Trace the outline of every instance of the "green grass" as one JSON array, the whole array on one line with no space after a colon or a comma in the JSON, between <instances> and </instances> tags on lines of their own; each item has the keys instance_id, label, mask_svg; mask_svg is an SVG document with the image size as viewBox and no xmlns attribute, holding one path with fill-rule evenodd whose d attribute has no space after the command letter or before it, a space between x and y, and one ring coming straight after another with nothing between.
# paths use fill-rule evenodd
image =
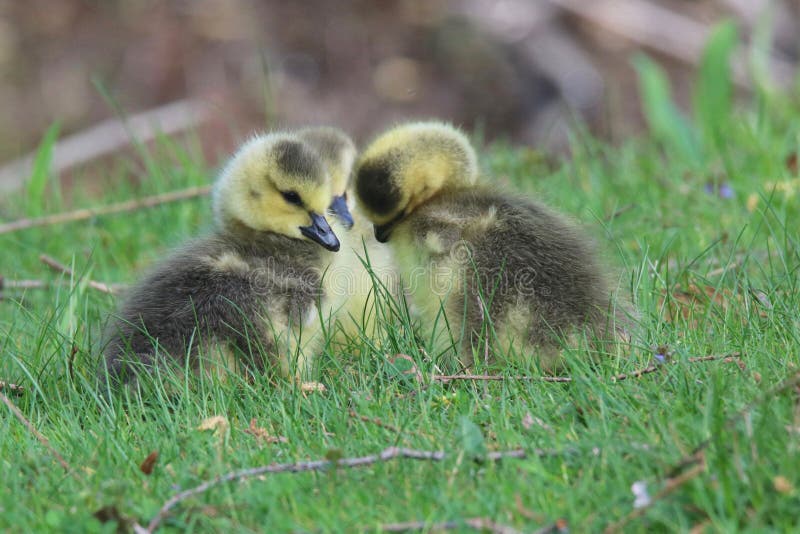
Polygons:
<instances>
[{"instance_id":1,"label":"green grass","mask_svg":"<svg viewBox=\"0 0 800 534\"><path fill-rule=\"evenodd\" d=\"M773 390L800 366L799 227L800 179L785 159L800 150L800 108L796 100L762 93L748 110L736 113L724 108L724 129L703 126L704 116L679 122L690 134L691 150L665 114L650 109L660 122L652 134L613 148L576 129L570 157L555 161L535 151L496 144L480 150L486 176L548 202L582 222L597 239L639 312L643 340L624 354L592 365L580 351L572 351L562 373L575 379L566 384L517 381L420 385L393 370L386 358L396 352L408 353L426 377L435 369L406 328L390 327L374 339L322 357L318 377L328 392L305 395L285 383L198 380L166 386L160 376L139 395L102 396L93 386L93 346L115 299L86 287L86 278L127 283L171 247L210 227L208 199L0 236L5 279L62 279L37 261L41 252L73 265L79 277L51 290L7 291L0 305L0 378L27 388L12 400L73 468L69 474L5 406L0 407L0 530L114 531L116 523L96 520L95 511L112 506L126 519L145 523L172 494L236 469L272 463L376 453L391 444L450 453L443 462L396 461L358 469L275 475L220 486L180 504L164 524L167 530L222 531L355 531L393 522L423 520L431 523L482 516L529 532L563 517L575 532L598 531L633 510L632 482L645 481L654 496L680 460L705 441L706 470L660 500L626 527L630 531L683 531L706 521L710 531L791 531L800 509L800 411L796 389ZM35 179L36 190L2 201L0 212L5 219L109 202L205 183L214 175L194 149L162 138L155 150L118 164L98 198L82 197L79 183L68 206L55 190L42 193L43 178ZM493 463L475 462L484 447L490 451L516 448L553 450L553 455ZM673 363L641 378L615 382L610 377L651 365L658 346L670 348ZM722 362L688 363L688 357L741 351L744 368ZM224 415L230 426L218 432L197 430L205 418ZM286 442L267 443L246 432L251 421ZM154 450L159 454L152 475L143 475L138 465ZM684 295L692 285L712 296L689 299ZM144 179L134 187L125 177L144 168ZM661 87L647 105L666 105ZM350 410L401 431L351 417ZM714 191L724 184L733 190L729 199ZM793 487L784 489L775 477L785 477Z\"/></svg>"}]
</instances>

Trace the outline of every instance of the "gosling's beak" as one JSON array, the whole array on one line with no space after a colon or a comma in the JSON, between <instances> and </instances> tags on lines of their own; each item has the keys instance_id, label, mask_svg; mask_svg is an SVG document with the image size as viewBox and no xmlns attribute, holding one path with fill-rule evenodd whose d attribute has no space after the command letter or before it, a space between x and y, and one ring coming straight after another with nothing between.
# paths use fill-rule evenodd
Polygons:
<instances>
[{"instance_id":1,"label":"gosling's beak","mask_svg":"<svg viewBox=\"0 0 800 534\"><path fill-rule=\"evenodd\" d=\"M310 213L312 224L309 226L300 227L301 233L308 238L316 242L325 248L334 252L339 250L340 246L340 242L330 227L326 219L322 216L316 213Z\"/></svg>"},{"instance_id":2,"label":"gosling's beak","mask_svg":"<svg viewBox=\"0 0 800 534\"><path fill-rule=\"evenodd\" d=\"M374 225L374 234L377 241L381 243L386 243L390 237L394 224L392 222L382 225Z\"/></svg>"},{"instance_id":3,"label":"gosling's beak","mask_svg":"<svg viewBox=\"0 0 800 534\"><path fill-rule=\"evenodd\" d=\"M405 216L407 210L404 210L399 213L391 220L384 224L380 225L374 225L374 232L376 240L381 243L387 243L394 228Z\"/></svg>"},{"instance_id":4,"label":"gosling's beak","mask_svg":"<svg viewBox=\"0 0 800 534\"><path fill-rule=\"evenodd\" d=\"M354 224L354 220L348 208L346 199L345 199L344 195L339 195L334 197L329 209L338 217L346 229L350 229Z\"/></svg>"}]
</instances>

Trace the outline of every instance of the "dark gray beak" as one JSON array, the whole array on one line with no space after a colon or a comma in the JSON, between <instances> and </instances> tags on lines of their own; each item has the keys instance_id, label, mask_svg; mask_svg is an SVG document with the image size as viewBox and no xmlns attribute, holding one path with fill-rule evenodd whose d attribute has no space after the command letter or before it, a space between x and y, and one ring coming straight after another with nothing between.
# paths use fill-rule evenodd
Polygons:
<instances>
[{"instance_id":1,"label":"dark gray beak","mask_svg":"<svg viewBox=\"0 0 800 534\"><path fill-rule=\"evenodd\" d=\"M354 224L354 220L348 208L345 196L344 195L340 195L334 197L329 209L338 217L346 229L350 229Z\"/></svg>"},{"instance_id":2,"label":"dark gray beak","mask_svg":"<svg viewBox=\"0 0 800 534\"><path fill-rule=\"evenodd\" d=\"M316 242L325 248L331 251L338 251L340 247L340 242L330 227L326 219L322 216L316 213L310 213L312 224L309 226L300 227L301 233L308 238Z\"/></svg>"},{"instance_id":3,"label":"dark gray beak","mask_svg":"<svg viewBox=\"0 0 800 534\"><path fill-rule=\"evenodd\" d=\"M388 223L383 225L374 225L374 234L377 241L381 243L386 243L389 239L392 230L394 225L392 223Z\"/></svg>"},{"instance_id":4,"label":"dark gray beak","mask_svg":"<svg viewBox=\"0 0 800 534\"><path fill-rule=\"evenodd\" d=\"M392 232L395 226L402 221L405 216L405 209L399 213L390 221L382 225L374 225L374 232L376 240L381 243L386 243L389 239Z\"/></svg>"}]
</instances>

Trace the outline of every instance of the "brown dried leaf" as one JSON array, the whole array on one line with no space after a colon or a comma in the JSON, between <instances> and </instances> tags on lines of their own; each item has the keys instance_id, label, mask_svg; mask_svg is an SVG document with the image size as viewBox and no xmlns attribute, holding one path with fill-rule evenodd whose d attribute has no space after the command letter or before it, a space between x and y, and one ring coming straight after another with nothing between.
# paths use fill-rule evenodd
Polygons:
<instances>
[{"instance_id":1,"label":"brown dried leaf","mask_svg":"<svg viewBox=\"0 0 800 534\"><path fill-rule=\"evenodd\" d=\"M514 496L516 510L519 514L528 519L543 523L546 521L546 517L544 515L536 513L532 511L525 506L519 493L516 493Z\"/></svg>"},{"instance_id":2,"label":"brown dried leaf","mask_svg":"<svg viewBox=\"0 0 800 534\"><path fill-rule=\"evenodd\" d=\"M224 416L217 415L204 419L201 424L196 429L202 431L209 430L213 430L217 432L224 432L230 427L228 420Z\"/></svg>"},{"instance_id":3,"label":"brown dried leaf","mask_svg":"<svg viewBox=\"0 0 800 534\"><path fill-rule=\"evenodd\" d=\"M670 323L680 317L687 321L694 315L704 312L708 307L717 306L724 311L728 309L730 302L737 299L729 289L723 288L717 288L707 285L690 284L685 288L677 285L671 293L664 291L659 304L665 311L665 320ZM690 326L697 327L697 321L691 319Z\"/></svg>"},{"instance_id":4,"label":"brown dried leaf","mask_svg":"<svg viewBox=\"0 0 800 534\"><path fill-rule=\"evenodd\" d=\"M268 431L264 428L258 427L256 418L251 418L249 428L244 430L245 433L252 435L257 438L264 438L268 436Z\"/></svg>"},{"instance_id":5,"label":"brown dried leaf","mask_svg":"<svg viewBox=\"0 0 800 534\"><path fill-rule=\"evenodd\" d=\"M106 505L94 512L92 515L102 523L104 524L112 521L117 523L119 531L120 526L124 528L128 523L128 520L121 514L115 505Z\"/></svg>"},{"instance_id":6,"label":"brown dried leaf","mask_svg":"<svg viewBox=\"0 0 800 534\"><path fill-rule=\"evenodd\" d=\"M702 534L708 531L713 532L714 531L709 529L712 525L711 519L704 519L704 520L696 524L689 529L689 534Z\"/></svg>"},{"instance_id":7,"label":"brown dried leaf","mask_svg":"<svg viewBox=\"0 0 800 534\"><path fill-rule=\"evenodd\" d=\"M800 169L800 165L798 163L798 156L797 152L792 152L786 157L785 164L787 169L793 174L798 174L798 170Z\"/></svg>"},{"instance_id":8,"label":"brown dried leaf","mask_svg":"<svg viewBox=\"0 0 800 534\"><path fill-rule=\"evenodd\" d=\"M301 382L301 391L304 393L309 393L316 392L323 393L327 391L327 389L325 385L319 382L315 382Z\"/></svg>"},{"instance_id":9,"label":"brown dried leaf","mask_svg":"<svg viewBox=\"0 0 800 534\"><path fill-rule=\"evenodd\" d=\"M265 428L258 427L256 418L252 418L250 422L249 428L245 429L244 432L254 436L258 441L262 441L268 443L287 443L288 439L283 436L271 436Z\"/></svg>"},{"instance_id":10,"label":"brown dried leaf","mask_svg":"<svg viewBox=\"0 0 800 534\"><path fill-rule=\"evenodd\" d=\"M547 431L552 431L552 427L546 423L541 419L533 415L528 411L522 420L522 426L527 430L536 425Z\"/></svg>"},{"instance_id":11,"label":"brown dried leaf","mask_svg":"<svg viewBox=\"0 0 800 534\"><path fill-rule=\"evenodd\" d=\"M142 462L139 467L141 472L146 475L150 475L153 470L158 457L158 451L152 451Z\"/></svg>"},{"instance_id":12,"label":"brown dried leaf","mask_svg":"<svg viewBox=\"0 0 800 534\"><path fill-rule=\"evenodd\" d=\"M788 494L792 492L794 488L790 481L785 477L781 475L773 477L773 485L774 489L780 493L784 494Z\"/></svg>"},{"instance_id":13,"label":"brown dried leaf","mask_svg":"<svg viewBox=\"0 0 800 534\"><path fill-rule=\"evenodd\" d=\"M526 430L530 429L533 425L534 421L533 417L530 412L527 412L523 418L522 421L522 425Z\"/></svg>"}]
</instances>

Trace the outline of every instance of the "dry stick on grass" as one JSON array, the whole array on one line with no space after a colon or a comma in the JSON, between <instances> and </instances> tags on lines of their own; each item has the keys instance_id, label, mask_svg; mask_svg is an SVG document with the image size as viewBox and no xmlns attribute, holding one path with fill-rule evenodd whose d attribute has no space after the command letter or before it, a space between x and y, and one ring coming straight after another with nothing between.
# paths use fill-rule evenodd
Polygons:
<instances>
[{"instance_id":1,"label":"dry stick on grass","mask_svg":"<svg viewBox=\"0 0 800 534\"><path fill-rule=\"evenodd\" d=\"M387 423L384 423L381 419L376 417L372 418L367 416L360 415L352 409L349 409L349 415L353 418L358 419L364 422L371 423L381 428L383 428L399 435L402 431L397 427Z\"/></svg>"},{"instance_id":2,"label":"dry stick on grass","mask_svg":"<svg viewBox=\"0 0 800 534\"><path fill-rule=\"evenodd\" d=\"M56 459L66 472L70 473L73 472L70 466L60 454L53 448L48 439L37 430L25 417L16 405L4 394L0 391L0 399L12 412L16 417L37 439Z\"/></svg>"},{"instance_id":3,"label":"dry stick on grass","mask_svg":"<svg viewBox=\"0 0 800 534\"><path fill-rule=\"evenodd\" d=\"M729 264L716 268L710 271L706 274L706 278L712 278L723 274L729 271L733 271L741 266L741 261L737 259Z\"/></svg>"},{"instance_id":4,"label":"dry stick on grass","mask_svg":"<svg viewBox=\"0 0 800 534\"><path fill-rule=\"evenodd\" d=\"M7 280L0 274L0 301L4 300L5 298L4 290L9 289L19 289L23 290L32 289L43 289L47 287L47 283L40 280Z\"/></svg>"},{"instance_id":5,"label":"dry stick on grass","mask_svg":"<svg viewBox=\"0 0 800 534\"><path fill-rule=\"evenodd\" d=\"M520 532L512 527L494 522L491 519L478 517L479 518L470 518L457 521L455 520L434 523L430 523L423 521L415 521L385 524L373 530L383 532L399 532L422 531L435 532L447 530L455 530L460 529L466 526L478 531L487 532L494 534L517 534Z\"/></svg>"},{"instance_id":6,"label":"dry stick on grass","mask_svg":"<svg viewBox=\"0 0 800 534\"><path fill-rule=\"evenodd\" d=\"M0 275L0 301L4 298L3 290L7 289L27 291L28 290L50 289L52 287L69 285L68 284L56 281L38 280L33 279L27 280L4 280ZM114 295L128 288L127 284L105 284L111 291Z\"/></svg>"},{"instance_id":7,"label":"dry stick on grass","mask_svg":"<svg viewBox=\"0 0 800 534\"><path fill-rule=\"evenodd\" d=\"M409 459L423 461L439 462L445 459L446 455L445 451L428 451L394 447L385 448L380 454L357 457L345 458L335 461L325 459L321 460L269 465L235 471L208 481L197 486L178 493L165 502L159 511L151 520L146 528L138 526L136 531L153 533L176 505L188 498L206 491L221 484L255 477L266 474L282 473L289 472L293 473L324 470L330 467L351 468L366 466L395 459ZM506 458L524 459L530 454L521 448L507 451L489 452L485 458L490 461L497 461ZM536 450L530 453L535 455L546 455L547 451Z\"/></svg>"},{"instance_id":8,"label":"dry stick on grass","mask_svg":"<svg viewBox=\"0 0 800 534\"><path fill-rule=\"evenodd\" d=\"M493 534L514 534L520 532L509 526L497 523L487 518L482 518L478 517L454 521L455 520L435 523L427 523L423 521L412 521L408 522L384 524L373 530L384 532L399 532L422 531L434 532L459 529L465 525L476 530L489 532ZM531 533L533 534L552 534L568 532L568 527L565 520L561 519L551 524L546 525Z\"/></svg>"},{"instance_id":9,"label":"dry stick on grass","mask_svg":"<svg viewBox=\"0 0 800 534\"><path fill-rule=\"evenodd\" d=\"M52 268L56 271L71 277L74 277L74 271L70 268L51 257L44 254L41 254L39 258L41 262ZM115 288L107 284L88 279L88 286L103 293L111 294L115 294Z\"/></svg>"},{"instance_id":10,"label":"dry stick on grass","mask_svg":"<svg viewBox=\"0 0 800 534\"><path fill-rule=\"evenodd\" d=\"M25 218L0 225L0 234L9 233L25 229L84 220L103 215L116 214L154 207L162 204L185 200L207 195L211 189L211 185L204 185L142 198L130 200L101 207L82 209L70 212L49 215L37 218Z\"/></svg>"},{"instance_id":11,"label":"dry stick on grass","mask_svg":"<svg viewBox=\"0 0 800 534\"><path fill-rule=\"evenodd\" d=\"M47 288L49 284L47 281L39 280L6 280L4 277L0 276L0 291L7 289L42 289Z\"/></svg>"},{"instance_id":12,"label":"dry stick on grass","mask_svg":"<svg viewBox=\"0 0 800 534\"><path fill-rule=\"evenodd\" d=\"M636 203L631 203L633 204L628 204L620 207L610 214L604 218L603 222L610 222L622 215L638 207Z\"/></svg>"},{"instance_id":13,"label":"dry stick on grass","mask_svg":"<svg viewBox=\"0 0 800 534\"><path fill-rule=\"evenodd\" d=\"M459 374L451 375L438 375L434 374L431 379L437 382L445 382L457 380L470 381L536 381L558 383L568 383L573 381L573 377L563 376L520 376L486 375ZM692 357L685 361L688 363L695 363L720 360L726 363L738 363L741 356L741 352L733 352L733 353L721 355L710 355L699 357ZM625 380L631 378L638 378L644 375L655 372L665 364L659 365L651 365L645 368L628 373L620 373L610 379L615 382ZM679 361L669 362L675 364L682 363Z\"/></svg>"}]
</instances>

